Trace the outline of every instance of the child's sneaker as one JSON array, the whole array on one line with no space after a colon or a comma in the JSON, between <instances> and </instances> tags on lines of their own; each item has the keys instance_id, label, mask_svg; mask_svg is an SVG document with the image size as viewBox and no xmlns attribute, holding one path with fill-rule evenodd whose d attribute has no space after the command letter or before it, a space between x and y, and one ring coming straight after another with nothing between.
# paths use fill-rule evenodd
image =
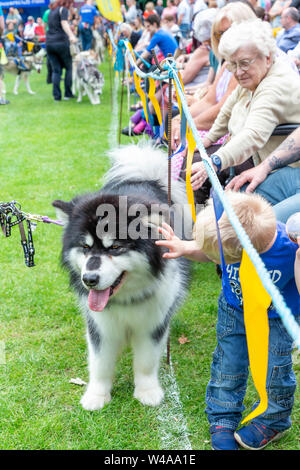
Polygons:
<instances>
[{"instance_id":1,"label":"child's sneaker","mask_svg":"<svg viewBox=\"0 0 300 470\"><path fill-rule=\"evenodd\" d=\"M212 426L210 427L211 439L211 444L213 449L216 450L238 450L238 446L236 441L234 437L234 432L232 429L221 426Z\"/></svg>"},{"instance_id":2,"label":"child's sneaker","mask_svg":"<svg viewBox=\"0 0 300 470\"><path fill-rule=\"evenodd\" d=\"M262 449L266 446L272 441L280 439L283 434L283 432L276 431L257 423L252 423L240 429L234 433L234 437L240 445L246 449L251 450L258 450Z\"/></svg>"}]
</instances>

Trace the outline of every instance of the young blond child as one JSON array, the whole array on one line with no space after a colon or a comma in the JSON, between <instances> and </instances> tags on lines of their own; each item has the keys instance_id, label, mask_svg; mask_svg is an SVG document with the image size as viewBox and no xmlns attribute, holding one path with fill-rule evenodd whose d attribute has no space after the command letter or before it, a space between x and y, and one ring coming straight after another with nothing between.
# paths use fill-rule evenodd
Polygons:
<instances>
[{"instance_id":1,"label":"young blond child","mask_svg":"<svg viewBox=\"0 0 300 470\"><path fill-rule=\"evenodd\" d=\"M292 369L292 339L286 331L278 314L271 303L268 312L270 333L269 338L269 355L267 381L268 409L249 424L237 431L244 409L243 402L247 385L249 361L243 315L243 301L239 275L239 270L243 248L224 210L218 222L224 257L226 265L222 273L222 290L218 301L217 346L214 352L211 370L211 376L206 393L206 412L210 427L212 447L217 450L238 450L238 444L248 449L261 449L272 441L280 438L283 432L291 426L290 416L292 409L296 384L295 376ZM288 238L284 224L277 222L272 207L260 195L253 193L249 194L227 191L226 195L242 225L269 272L271 278L282 294L287 305L299 321L300 307L300 298L295 281L294 265L298 246ZM189 241L180 240L169 225L163 224L160 230L165 239L155 243L168 249L162 256L169 259L184 256L194 261L203 262L213 261L220 264L220 256L213 200L209 200L207 206L198 214L194 229L194 239ZM300 257L298 252L297 263L299 272Z\"/></svg>"}]
</instances>

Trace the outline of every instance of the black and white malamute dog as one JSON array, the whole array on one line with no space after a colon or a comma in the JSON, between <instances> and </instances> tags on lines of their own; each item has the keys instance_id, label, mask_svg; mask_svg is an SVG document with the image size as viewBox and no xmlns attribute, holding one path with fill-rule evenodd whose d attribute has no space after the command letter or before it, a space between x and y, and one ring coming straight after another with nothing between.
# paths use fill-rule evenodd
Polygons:
<instances>
[{"instance_id":1,"label":"black and white malamute dog","mask_svg":"<svg viewBox=\"0 0 300 470\"><path fill-rule=\"evenodd\" d=\"M104 187L98 192L77 197L70 202L54 201L58 216L65 221L62 256L63 265L69 270L71 283L78 295L80 305L86 317L89 358L89 383L80 403L87 410L98 410L110 401L115 362L123 346L129 341L134 351L134 397L144 404L155 406L161 402L164 394L158 379L159 362L167 339L170 319L184 298L188 276L188 265L185 259L168 260L162 257L162 248L154 243L159 237L157 226L164 220L168 221L169 208L167 204L167 161L166 154L147 145L139 146L131 145L112 152L113 165L107 175ZM172 181L172 204L171 208L175 231L184 224L185 235L190 234L191 224L190 212L186 204L185 186L180 182Z\"/></svg>"}]
</instances>

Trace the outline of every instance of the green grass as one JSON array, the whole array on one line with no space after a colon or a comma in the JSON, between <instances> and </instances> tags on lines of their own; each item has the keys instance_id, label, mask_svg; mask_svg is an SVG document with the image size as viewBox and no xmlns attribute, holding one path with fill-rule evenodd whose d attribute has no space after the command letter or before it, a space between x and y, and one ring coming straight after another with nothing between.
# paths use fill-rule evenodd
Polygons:
<instances>
[{"instance_id":1,"label":"green grass","mask_svg":"<svg viewBox=\"0 0 300 470\"><path fill-rule=\"evenodd\" d=\"M100 412L85 412L78 403L84 388L68 383L71 378L79 377L88 381L84 322L78 310L75 296L68 286L68 275L60 268L61 228L54 225L39 224L34 234L36 267L30 269L25 267L18 228L14 228L11 238L0 240L0 260L1 270L0 339L5 345L6 364L0 365L0 449L163 449L159 420L160 408L155 409L144 407L133 398L132 356L129 350L125 352L118 364L112 402ZM32 74L31 84L36 96L28 95L22 83L17 97L12 94L13 77L7 76L6 81L10 106L0 106L1 189L0 201L18 200L25 211L55 217L51 202L58 198L69 200L78 193L98 189L101 185L101 177L110 165L105 153L111 144L109 134L112 115L107 64L103 64L100 69L105 73L106 83L101 105L92 107L85 97L81 105L73 101L54 103L51 94L51 86L45 84L45 69L41 75ZM171 339L171 357L192 447L196 450L210 449L208 425L205 415L205 391L210 373L210 364L215 344L217 305L220 283L213 265L194 265L190 291L184 306L172 322ZM292 428L281 441L268 448L272 449L299 449L299 389L296 396ZM250 383L245 402L248 414L257 395ZM182 346L178 339L183 334L190 341ZM180 436L174 436L174 446L180 447ZM168 366L162 363L162 375ZM126 108L122 124L126 125ZM296 368L298 380L300 372L298 364ZM129 139L122 136L122 143Z\"/></svg>"}]
</instances>

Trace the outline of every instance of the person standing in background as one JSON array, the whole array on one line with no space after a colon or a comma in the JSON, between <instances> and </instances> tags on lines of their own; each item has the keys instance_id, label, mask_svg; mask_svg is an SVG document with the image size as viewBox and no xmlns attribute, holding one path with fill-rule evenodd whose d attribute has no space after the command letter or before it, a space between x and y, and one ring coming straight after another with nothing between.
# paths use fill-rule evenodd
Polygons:
<instances>
[{"instance_id":1,"label":"person standing in background","mask_svg":"<svg viewBox=\"0 0 300 470\"><path fill-rule=\"evenodd\" d=\"M69 13L68 9L74 1L72 0L57 0L51 7L51 11L48 18L48 28L46 36L46 50L51 64L52 70L53 96L55 101L61 101L61 93L60 84L62 73L62 69L65 68L65 77L64 81L65 89L65 94L64 99L67 100L74 97L71 90L72 82L72 58L70 52L70 43L77 43L77 38L73 33L68 22Z\"/></svg>"},{"instance_id":2,"label":"person standing in background","mask_svg":"<svg viewBox=\"0 0 300 470\"><path fill-rule=\"evenodd\" d=\"M99 15L97 8L93 4L93 0L86 0L85 4L81 8L79 12L80 16L79 33L82 45L83 52L92 48L93 33L92 29L94 24L95 17Z\"/></svg>"}]
</instances>

